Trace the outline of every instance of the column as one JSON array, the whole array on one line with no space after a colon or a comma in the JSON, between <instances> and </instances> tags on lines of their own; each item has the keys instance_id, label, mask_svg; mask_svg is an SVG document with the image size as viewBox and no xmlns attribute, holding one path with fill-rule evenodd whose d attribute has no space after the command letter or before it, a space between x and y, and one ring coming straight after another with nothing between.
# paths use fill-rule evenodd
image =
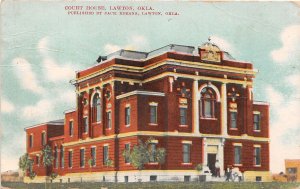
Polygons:
<instances>
[{"instance_id":1,"label":"column","mask_svg":"<svg viewBox=\"0 0 300 189\"><path fill-rule=\"evenodd\" d=\"M199 106L198 101L199 103L198 98L198 80L194 80L193 83L193 91L192 100L194 101L192 101L193 122L193 133L197 134L201 133L199 131Z\"/></svg>"},{"instance_id":2,"label":"column","mask_svg":"<svg viewBox=\"0 0 300 189\"><path fill-rule=\"evenodd\" d=\"M221 121L221 129L222 133L220 134L224 135L227 135L227 96L226 91L227 91L226 87L226 83L222 83L221 90L221 118L222 116Z\"/></svg>"},{"instance_id":3,"label":"column","mask_svg":"<svg viewBox=\"0 0 300 189\"><path fill-rule=\"evenodd\" d=\"M226 139L222 138L219 145L218 146L218 158L220 165L220 172L221 176L224 175L224 144L225 140Z\"/></svg>"},{"instance_id":4,"label":"column","mask_svg":"<svg viewBox=\"0 0 300 189\"><path fill-rule=\"evenodd\" d=\"M207 167L207 162L208 164L207 159L207 138L203 138L204 148L203 149L203 153L202 151L203 155L203 166Z\"/></svg>"}]
</instances>

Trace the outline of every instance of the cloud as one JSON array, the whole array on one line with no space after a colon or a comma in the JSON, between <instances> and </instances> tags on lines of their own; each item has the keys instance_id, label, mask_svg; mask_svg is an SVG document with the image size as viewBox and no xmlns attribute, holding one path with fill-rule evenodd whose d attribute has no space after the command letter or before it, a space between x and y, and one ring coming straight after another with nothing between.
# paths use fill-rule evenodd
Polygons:
<instances>
[{"instance_id":1,"label":"cloud","mask_svg":"<svg viewBox=\"0 0 300 189\"><path fill-rule=\"evenodd\" d=\"M35 93L40 94L41 94L44 92L44 88L40 86L35 74L32 69L31 66L31 65L26 59L22 58L16 58L14 59L13 59L12 63L14 67L14 70L16 75L20 81L20 83L23 88Z\"/></svg>"},{"instance_id":2,"label":"cloud","mask_svg":"<svg viewBox=\"0 0 300 189\"><path fill-rule=\"evenodd\" d=\"M298 60L299 60L300 56L300 25L293 25L285 28L282 32L280 36L281 44L282 42L282 46L278 49L273 50L270 55L274 62L281 64L289 64L293 63Z\"/></svg>"},{"instance_id":3,"label":"cloud","mask_svg":"<svg viewBox=\"0 0 300 189\"><path fill-rule=\"evenodd\" d=\"M47 80L54 82L61 81L67 82L71 79L75 77L75 69L73 64L73 66L69 64L59 64L52 59L48 58L43 60L43 71Z\"/></svg>"},{"instance_id":4,"label":"cloud","mask_svg":"<svg viewBox=\"0 0 300 189\"><path fill-rule=\"evenodd\" d=\"M15 107L13 103L3 98L1 100L1 113L10 113L14 111L15 109Z\"/></svg>"},{"instance_id":5,"label":"cloud","mask_svg":"<svg viewBox=\"0 0 300 189\"><path fill-rule=\"evenodd\" d=\"M233 46L226 40L218 36L214 35L209 38L211 38L211 42L217 45L220 49L229 53L235 53L235 50Z\"/></svg>"},{"instance_id":6,"label":"cloud","mask_svg":"<svg viewBox=\"0 0 300 189\"><path fill-rule=\"evenodd\" d=\"M149 45L148 41L146 37L142 35L132 35L127 38L127 44L123 45L124 46L109 43L104 46L104 50L105 54L109 54L119 50L122 49L131 50L135 50L139 51L147 49Z\"/></svg>"},{"instance_id":7,"label":"cloud","mask_svg":"<svg viewBox=\"0 0 300 189\"><path fill-rule=\"evenodd\" d=\"M50 121L48 120L51 116L52 118L53 113L54 105L52 101L47 99L43 99L39 101L34 105L30 105L23 108L22 113L22 117L27 120L42 121Z\"/></svg>"},{"instance_id":8,"label":"cloud","mask_svg":"<svg viewBox=\"0 0 300 189\"><path fill-rule=\"evenodd\" d=\"M49 39L48 37L44 37L38 41L37 48L40 53L46 55L49 49L48 50Z\"/></svg>"},{"instance_id":9,"label":"cloud","mask_svg":"<svg viewBox=\"0 0 300 189\"><path fill-rule=\"evenodd\" d=\"M120 46L109 43L105 45L104 48L105 54L109 54L117 51L123 48Z\"/></svg>"},{"instance_id":10,"label":"cloud","mask_svg":"<svg viewBox=\"0 0 300 189\"><path fill-rule=\"evenodd\" d=\"M300 107L299 100L292 98L292 95L286 95L283 93L275 89L271 86L267 86L265 91L268 99L270 100L270 108L273 119L271 120L270 127L270 133L271 141L270 145L271 169L273 172L277 172L284 171L284 159L295 158L300 158L299 142L300 128L299 130L300 121L300 117L298 113L300 111ZM296 76L289 76L284 80L289 81ZM295 92L295 88L292 87L292 94Z\"/></svg>"}]
</instances>

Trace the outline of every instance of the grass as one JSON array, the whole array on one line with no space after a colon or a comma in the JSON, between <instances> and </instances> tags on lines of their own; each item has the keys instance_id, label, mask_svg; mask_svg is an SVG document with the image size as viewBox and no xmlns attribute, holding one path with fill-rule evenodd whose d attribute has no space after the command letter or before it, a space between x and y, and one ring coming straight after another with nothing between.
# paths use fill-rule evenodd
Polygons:
<instances>
[{"instance_id":1,"label":"grass","mask_svg":"<svg viewBox=\"0 0 300 189\"><path fill-rule=\"evenodd\" d=\"M295 189L300 188L300 183L283 183L275 182L261 183L243 182L239 183L217 182L190 182L186 183L182 182L168 182L134 183L94 183L90 182L76 183L47 183L47 185L43 184L31 184L7 182L2 182L2 186L10 188L19 189L61 189L65 188L88 189L102 189L100 188L117 189L159 189L163 188L164 189L194 189L198 188L205 189Z\"/></svg>"}]
</instances>

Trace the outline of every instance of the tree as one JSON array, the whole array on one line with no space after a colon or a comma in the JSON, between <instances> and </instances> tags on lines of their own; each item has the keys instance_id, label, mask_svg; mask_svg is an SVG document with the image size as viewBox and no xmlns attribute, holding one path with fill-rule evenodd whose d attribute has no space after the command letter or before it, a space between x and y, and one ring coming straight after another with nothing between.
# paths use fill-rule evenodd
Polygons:
<instances>
[{"instance_id":1,"label":"tree","mask_svg":"<svg viewBox=\"0 0 300 189\"><path fill-rule=\"evenodd\" d=\"M138 141L138 145L135 145L131 151L129 150L124 150L123 153L124 158L129 158L129 160L133 166L139 170L143 170L145 165L146 164L150 162L154 159L157 163L162 164L165 162L166 150L163 148L157 148L154 153L151 148L148 147L153 139L151 136L149 139L144 142L141 140Z\"/></svg>"},{"instance_id":2,"label":"tree","mask_svg":"<svg viewBox=\"0 0 300 189\"><path fill-rule=\"evenodd\" d=\"M26 153L20 157L19 160L19 167L23 172L31 169L33 163L32 160L29 159L29 157L28 153Z\"/></svg>"},{"instance_id":3,"label":"tree","mask_svg":"<svg viewBox=\"0 0 300 189\"><path fill-rule=\"evenodd\" d=\"M50 146L49 145L45 145L42 150L42 153L43 165L47 167L52 165L54 158L52 154L52 150Z\"/></svg>"},{"instance_id":4,"label":"tree","mask_svg":"<svg viewBox=\"0 0 300 189\"><path fill-rule=\"evenodd\" d=\"M29 172L28 176L32 179L34 179L36 175L37 174L33 171L32 167L33 169L33 160L30 159L28 153L26 153L20 157L19 160L19 167L23 172L27 171Z\"/></svg>"}]
</instances>

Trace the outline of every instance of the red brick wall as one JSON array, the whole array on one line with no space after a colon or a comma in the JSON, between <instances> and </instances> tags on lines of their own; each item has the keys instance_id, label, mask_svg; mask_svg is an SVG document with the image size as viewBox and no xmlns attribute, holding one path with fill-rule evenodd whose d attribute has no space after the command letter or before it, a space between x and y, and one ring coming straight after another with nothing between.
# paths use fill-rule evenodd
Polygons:
<instances>
[{"instance_id":1,"label":"red brick wall","mask_svg":"<svg viewBox=\"0 0 300 189\"><path fill-rule=\"evenodd\" d=\"M47 125L42 125L40 126L39 126L27 129L26 132L26 139L27 153L29 153L42 150L41 135L41 134L44 130L47 134ZM29 137L32 133L33 137L33 146L31 149L29 146Z\"/></svg>"},{"instance_id":2,"label":"red brick wall","mask_svg":"<svg viewBox=\"0 0 300 189\"><path fill-rule=\"evenodd\" d=\"M260 127L261 131L259 132L254 132L253 129L253 120L252 123L252 129L250 133L252 135L256 137L269 137L269 105L262 105L254 104L253 107L253 111L259 111L260 113Z\"/></svg>"},{"instance_id":3,"label":"red brick wall","mask_svg":"<svg viewBox=\"0 0 300 189\"><path fill-rule=\"evenodd\" d=\"M63 136L65 136L64 141L65 142L77 141L79 139L78 132L78 126L77 111L73 111L75 112L66 113L65 116L65 122L64 131L65 135ZM69 133L70 133L69 126L71 119L73 122L73 136L70 136Z\"/></svg>"},{"instance_id":4,"label":"red brick wall","mask_svg":"<svg viewBox=\"0 0 300 189\"><path fill-rule=\"evenodd\" d=\"M119 107L118 122L120 133L123 133L137 131L138 123L138 113L137 98L138 98L135 94L134 96L130 96L119 100ZM130 125L125 125L125 109L127 104L130 105Z\"/></svg>"},{"instance_id":5,"label":"red brick wall","mask_svg":"<svg viewBox=\"0 0 300 189\"><path fill-rule=\"evenodd\" d=\"M261 171L268 171L269 169L269 143L265 142L258 142L242 140L231 140L227 139L225 143L224 150L224 168L229 165L233 165L234 167L234 147L233 143L241 143L242 145L242 156L241 154L242 162L242 166L238 166L241 171L246 171L244 170L252 171L250 170ZM261 145L261 166L259 167L254 166L254 145Z\"/></svg>"}]
</instances>

